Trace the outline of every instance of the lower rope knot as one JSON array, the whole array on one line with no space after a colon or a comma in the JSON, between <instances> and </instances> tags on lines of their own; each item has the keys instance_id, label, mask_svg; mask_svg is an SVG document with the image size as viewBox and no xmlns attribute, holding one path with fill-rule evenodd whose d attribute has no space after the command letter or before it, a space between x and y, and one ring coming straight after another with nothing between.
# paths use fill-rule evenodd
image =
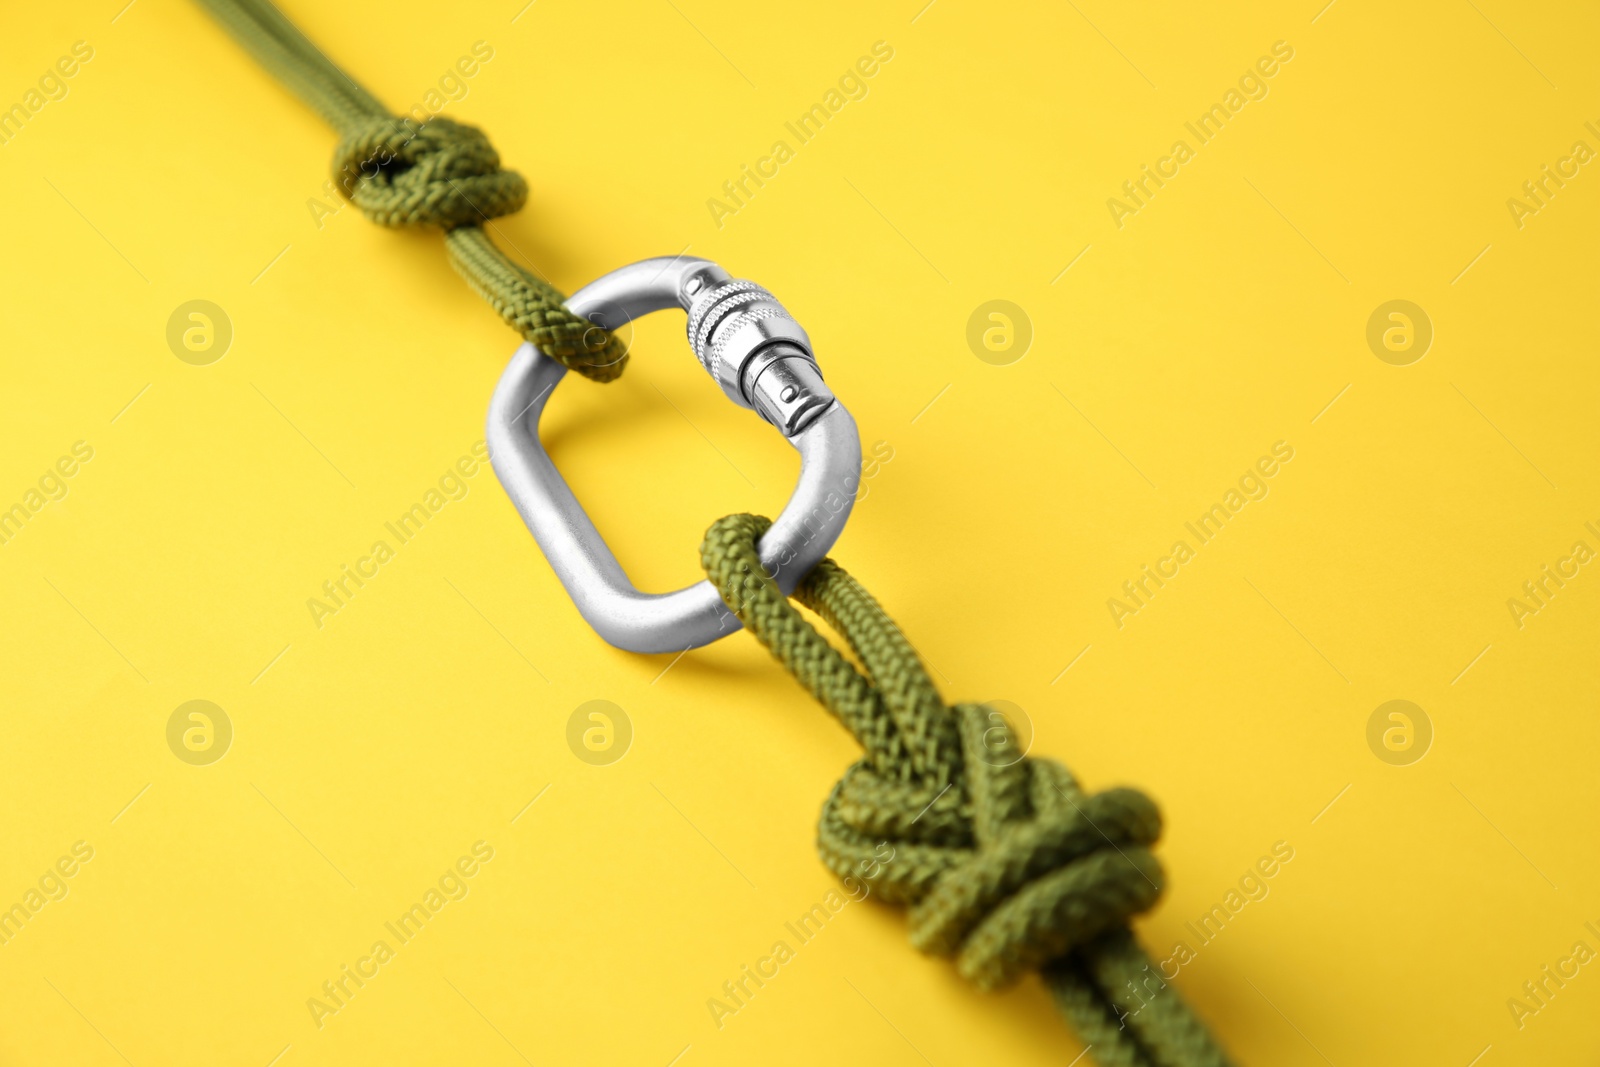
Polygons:
<instances>
[{"instance_id":1,"label":"lower rope knot","mask_svg":"<svg viewBox=\"0 0 1600 1067\"><path fill-rule=\"evenodd\" d=\"M911 940L923 952L954 956L962 975L986 990L1001 987L1150 908L1161 894L1164 873L1149 849L1160 834L1160 816L1153 802L1141 792L1123 787L1086 795L1060 763L1022 756L1009 727L997 712L977 704L955 707L961 728L964 780L941 788L885 778L864 762L853 766L826 803L818 837L825 859L836 872L864 878L887 901L910 905Z\"/></svg>"},{"instance_id":2,"label":"lower rope knot","mask_svg":"<svg viewBox=\"0 0 1600 1067\"><path fill-rule=\"evenodd\" d=\"M1000 712L979 704L946 706L911 644L870 594L831 560L822 560L799 584L792 595L844 637L861 668L834 647L801 615L761 565L758 543L772 523L758 516L733 514L712 525L700 548L706 574L730 610L861 743L865 756L846 771L823 805L816 841L825 865L854 889L861 881L883 902L910 907L911 938L922 950L954 956L961 973L983 988L999 987L1035 967L1096 1061L1109 1067L1228 1067L1228 1059L1127 926L1129 918L1151 907L1161 893L1163 873L1150 851L1162 828L1151 799L1130 788L1087 794L1059 762L1028 757Z\"/></svg>"},{"instance_id":3,"label":"lower rope knot","mask_svg":"<svg viewBox=\"0 0 1600 1067\"><path fill-rule=\"evenodd\" d=\"M334 157L334 179L341 192L355 203L370 220L388 226L436 225L448 230L516 212L525 203L529 188L519 173L501 169L499 156L481 129L442 118L421 122L408 118L377 118L341 140Z\"/></svg>"},{"instance_id":4,"label":"lower rope knot","mask_svg":"<svg viewBox=\"0 0 1600 1067\"><path fill-rule=\"evenodd\" d=\"M956 956L959 973L985 990L1001 987L1108 929L1120 926L1155 903L1161 892L1163 872L1148 848L1159 834L1159 813L1146 795L1131 789L1115 789L1094 795L1064 794L1032 820L1009 825L967 860L949 869L910 913L912 943L924 951ZM1065 768L1043 761L1028 761L1033 777L1048 779L1047 789L1066 776Z\"/></svg>"}]
</instances>

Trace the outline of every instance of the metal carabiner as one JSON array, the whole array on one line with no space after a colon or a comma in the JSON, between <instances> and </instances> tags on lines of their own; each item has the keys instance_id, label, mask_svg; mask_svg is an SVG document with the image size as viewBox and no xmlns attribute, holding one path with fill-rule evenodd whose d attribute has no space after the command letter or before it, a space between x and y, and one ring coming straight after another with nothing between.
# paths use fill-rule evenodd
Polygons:
<instances>
[{"instance_id":1,"label":"metal carabiner","mask_svg":"<svg viewBox=\"0 0 1600 1067\"><path fill-rule=\"evenodd\" d=\"M688 313L687 332L695 356L735 403L753 409L780 430L801 455L801 471L792 497L759 545L762 562L786 594L824 557L844 528L859 489L861 453L855 421L822 380L805 331L764 288L733 278L717 264L698 258L662 257L632 264L597 279L565 301L569 311L610 331L653 311L679 306ZM548 397L567 369L526 342L516 351L495 390L489 409L487 439L494 471L581 614L605 641L624 650L649 653L678 652L704 645L741 628L708 580L667 594L646 594L636 590L543 448L537 428Z\"/></svg>"}]
</instances>

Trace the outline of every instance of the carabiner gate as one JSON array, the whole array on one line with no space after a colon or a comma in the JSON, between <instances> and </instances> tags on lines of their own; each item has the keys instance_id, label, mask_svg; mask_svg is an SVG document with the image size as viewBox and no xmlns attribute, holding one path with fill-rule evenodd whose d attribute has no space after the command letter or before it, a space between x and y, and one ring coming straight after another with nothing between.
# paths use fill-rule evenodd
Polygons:
<instances>
[{"instance_id":1,"label":"carabiner gate","mask_svg":"<svg viewBox=\"0 0 1600 1067\"><path fill-rule=\"evenodd\" d=\"M688 313L687 336L699 361L735 403L754 410L780 430L801 455L801 471L794 493L759 545L762 562L786 594L825 556L844 528L859 489L861 454L855 421L824 383L806 333L768 291L750 282L734 279L715 263L699 258L661 257L632 264L597 279L565 301L569 311L611 331L647 313L679 306ZM667 594L644 594L634 587L543 448L537 430L545 403L567 369L526 342L516 351L497 386L489 408L487 439L494 471L583 617L610 645L639 653L677 652L705 645L741 628L708 580Z\"/></svg>"}]
</instances>

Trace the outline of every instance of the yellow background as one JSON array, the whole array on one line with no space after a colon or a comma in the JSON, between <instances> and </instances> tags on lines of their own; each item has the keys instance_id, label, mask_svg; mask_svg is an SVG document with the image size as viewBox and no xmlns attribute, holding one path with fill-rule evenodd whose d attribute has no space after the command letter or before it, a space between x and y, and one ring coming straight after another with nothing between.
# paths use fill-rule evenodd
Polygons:
<instances>
[{"instance_id":1,"label":"yellow background","mask_svg":"<svg viewBox=\"0 0 1600 1067\"><path fill-rule=\"evenodd\" d=\"M1594 10L1580 4L1292 2L1193 12L1112 4L816 3L780 13L712 0L286 6L292 18L395 109L417 101L479 39L495 54L443 114L482 126L533 191L498 237L567 291L627 261L688 250L771 287L810 331L829 381L873 442L893 447L834 552L905 626L952 699L1009 699L1090 787L1139 784L1163 804L1169 892L1138 929L1159 957L1278 840L1295 856L1176 980L1242 1064L1590 1064L1600 1057L1600 967L1589 965L1519 1030L1506 1002L1600 923L1600 865L1593 842L1600 575L1592 563L1519 630L1505 603L1600 521L1593 306L1600 177L1589 165L1519 230L1505 203L1600 121ZM190 4L99 0L14 11L0 40L0 105L17 101L78 39L95 55L0 153L6 216L0 502L9 507L79 439L95 456L0 553L5 723L0 903L16 901L79 839L95 855L0 953L0 1062L11 1064L774 1063L1068 1063L1079 1051L1035 981L986 997L907 945L901 916L853 903L719 1031L705 1004L833 885L811 848L817 807L855 747L747 637L673 659L615 652L584 625L487 469L321 630L305 604L481 437L487 398L516 340L447 267L438 234L387 232L348 209L315 224L334 136ZM720 397L665 314L638 327L633 365L618 384L563 383L545 420L551 452L641 588L696 581L698 537L721 514L781 507L797 463L777 434ZM1119 630L1105 604L1279 439L1296 449L1270 488ZM470 886L319 1031L305 1004L479 839L496 850ZM881 39L895 57L749 204L717 228L705 204ZM1295 58L1122 229L1105 205L1281 39ZM567 716L591 698L615 701L633 722L632 751L610 767L580 763L565 743ZM190 767L166 748L167 717L191 698L224 707L236 736L220 763ZM1437 336L1419 363L1389 366L1364 341L1372 309L1399 297L1425 308ZM1420 763L1387 766L1366 745L1367 717L1391 698L1423 707L1436 736ZM991 298L1025 308L1035 339L1020 362L992 367L967 349L967 317ZM220 362L191 367L167 348L167 317L192 298L223 306L235 336Z\"/></svg>"}]
</instances>

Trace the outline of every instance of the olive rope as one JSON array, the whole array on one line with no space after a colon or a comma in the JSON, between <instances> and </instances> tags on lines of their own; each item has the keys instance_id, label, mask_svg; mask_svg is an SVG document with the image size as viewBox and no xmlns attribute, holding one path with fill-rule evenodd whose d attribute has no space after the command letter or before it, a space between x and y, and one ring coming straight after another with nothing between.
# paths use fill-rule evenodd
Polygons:
<instances>
[{"instance_id":1,"label":"olive rope","mask_svg":"<svg viewBox=\"0 0 1600 1067\"><path fill-rule=\"evenodd\" d=\"M1148 849L1159 836L1160 816L1149 798L1129 788L1088 795L1058 762L1025 756L1001 715L980 704L945 706L909 642L868 593L829 558L816 565L794 595L843 636L868 673L864 676L802 617L764 570L756 547L770 520L737 514L712 525L702 546L702 563L725 602L766 647L862 744L866 756L847 770L824 804L818 835L823 862L838 875L861 877L884 901L909 907L912 943L924 951L956 957L959 972L983 989L998 988L1038 969L1061 1010L1101 1067L1228 1067L1227 1057L1133 938L1127 920L1152 906L1161 893L1163 871ZM522 208L528 189L520 174L500 169L499 156L480 130L448 120L397 118L332 62L267 0L198 0L263 66L321 114L343 136L334 158L335 184L371 220L387 226L441 226L453 267L516 329L549 356L597 381L619 377L627 354L617 339L565 310L561 293L503 254L483 231L483 223Z\"/></svg>"},{"instance_id":2,"label":"olive rope","mask_svg":"<svg viewBox=\"0 0 1600 1067\"><path fill-rule=\"evenodd\" d=\"M610 381L621 375L628 356L619 338L566 310L561 292L505 255L482 228L489 220L515 212L525 204L529 189L521 174L501 168L498 154L480 129L439 117L424 122L392 116L376 97L332 62L267 0L198 0L258 62L315 110L342 136L332 162L336 187L371 220L384 226L437 226L444 230L449 262L512 328L550 357L593 380Z\"/></svg>"},{"instance_id":3,"label":"olive rope","mask_svg":"<svg viewBox=\"0 0 1600 1067\"><path fill-rule=\"evenodd\" d=\"M945 705L910 643L867 591L829 558L804 577L793 596L841 635L864 667L864 675L799 613L764 569L756 545L771 521L752 515L732 515L712 525L701 547L702 565L727 606L784 667L857 738L866 754L843 775L823 806L817 838L822 860L836 875L862 878L883 901L909 907L911 942L925 952L955 957L959 973L983 989L999 988L1037 968L1065 1016L1101 1067L1226 1067L1226 1055L1128 931L1128 919L1154 905L1162 889L1163 871L1148 849L1159 836L1160 814L1144 793L1124 788L1086 794L1064 765L1024 755L1009 724L994 710L979 704Z\"/></svg>"}]
</instances>

